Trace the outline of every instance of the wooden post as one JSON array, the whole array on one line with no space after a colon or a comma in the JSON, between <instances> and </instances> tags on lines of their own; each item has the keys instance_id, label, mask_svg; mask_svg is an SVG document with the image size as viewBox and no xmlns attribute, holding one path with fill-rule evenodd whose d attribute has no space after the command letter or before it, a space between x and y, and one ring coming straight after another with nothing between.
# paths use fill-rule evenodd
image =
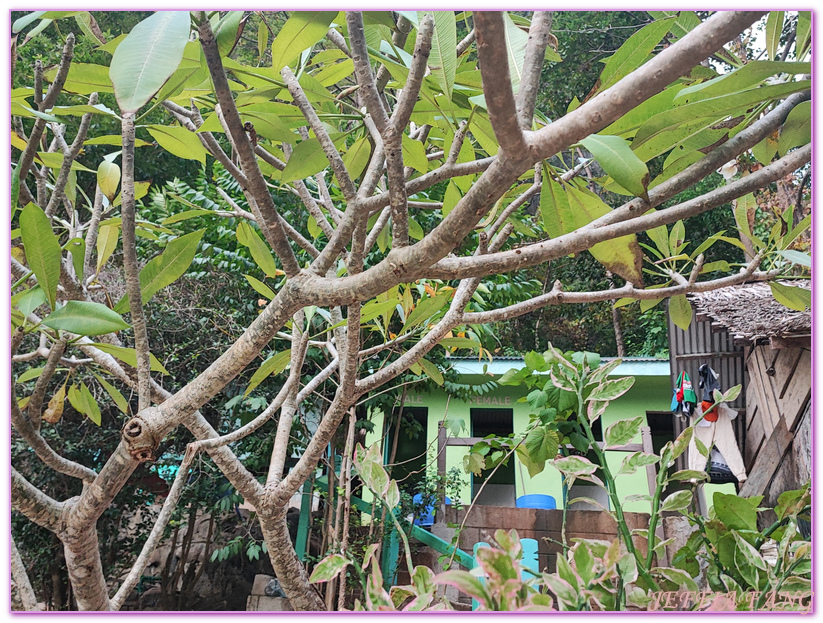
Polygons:
<instances>
[{"instance_id":1,"label":"wooden post","mask_svg":"<svg viewBox=\"0 0 823 623\"><path fill-rule=\"evenodd\" d=\"M437 511L434 518L434 523L441 524L445 524L445 514L446 510L444 481L447 467L446 455L447 449L447 433L444 424L441 420L438 425L437 462L437 473L438 477L437 486Z\"/></svg>"}]
</instances>

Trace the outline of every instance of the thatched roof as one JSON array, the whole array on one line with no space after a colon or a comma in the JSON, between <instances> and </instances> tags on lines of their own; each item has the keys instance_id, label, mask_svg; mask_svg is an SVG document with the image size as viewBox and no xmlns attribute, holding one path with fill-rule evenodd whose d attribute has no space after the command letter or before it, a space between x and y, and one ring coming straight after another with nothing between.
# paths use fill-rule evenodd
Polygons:
<instances>
[{"instance_id":1,"label":"thatched roof","mask_svg":"<svg viewBox=\"0 0 823 623\"><path fill-rule=\"evenodd\" d=\"M809 311L801 312L789 309L774 299L767 283L749 283L708 292L687 295L695 307L698 317L707 316L726 328L734 337L737 342L743 339L750 341L768 338L786 338L809 335L811 331L811 315ZM784 284L809 289L809 281L794 281Z\"/></svg>"}]
</instances>

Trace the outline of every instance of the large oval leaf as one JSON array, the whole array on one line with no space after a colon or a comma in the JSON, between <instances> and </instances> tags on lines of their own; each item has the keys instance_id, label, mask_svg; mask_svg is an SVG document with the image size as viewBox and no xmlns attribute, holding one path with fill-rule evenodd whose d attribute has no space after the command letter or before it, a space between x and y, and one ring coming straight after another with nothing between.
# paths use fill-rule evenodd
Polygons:
<instances>
[{"instance_id":1,"label":"large oval leaf","mask_svg":"<svg viewBox=\"0 0 823 623\"><path fill-rule=\"evenodd\" d=\"M30 202L23 210L20 216L20 225L21 235L28 265L36 277L41 288L46 294L50 307L54 310L58 283L60 275L61 249L59 242L52 229L51 223L41 208Z\"/></svg>"},{"instance_id":2,"label":"large oval leaf","mask_svg":"<svg viewBox=\"0 0 823 623\"><path fill-rule=\"evenodd\" d=\"M430 55L428 61L428 65L437 82L449 100L451 100L456 72L457 62L456 54L457 42L455 13L451 11L429 11L425 12L418 12L420 17L426 13L430 13L434 19L434 32L432 38Z\"/></svg>"},{"instance_id":3,"label":"large oval leaf","mask_svg":"<svg viewBox=\"0 0 823 623\"><path fill-rule=\"evenodd\" d=\"M272 66L278 74L282 68L288 65L306 49L311 47L326 35L331 23L338 14L338 11L294 11L276 37L272 46Z\"/></svg>"},{"instance_id":4,"label":"large oval leaf","mask_svg":"<svg viewBox=\"0 0 823 623\"><path fill-rule=\"evenodd\" d=\"M42 321L42 324L52 329L68 331L80 335L91 336L112 333L130 327L118 314L104 305L98 303L78 301L68 301L64 306L54 311Z\"/></svg>"},{"instance_id":5,"label":"large oval leaf","mask_svg":"<svg viewBox=\"0 0 823 623\"><path fill-rule=\"evenodd\" d=\"M200 230L179 237L169 242L163 253L149 261L140 272L139 277L141 290L142 304L147 303L156 292L169 285L185 273L193 260L200 240L205 230ZM123 313L128 310L129 296L125 295L114 308L119 313Z\"/></svg>"},{"instance_id":6,"label":"large oval leaf","mask_svg":"<svg viewBox=\"0 0 823 623\"><path fill-rule=\"evenodd\" d=\"M636 196L646 198L649 181L649 172L645 163L633 152L629 143L621 137L592 134L580 142L590 152L608 175L618 184Z\"/></svg>"},{"instance_id":7,"label":"large oval leaf","mask_svg":"<svg viewBox=\"0 0 823 623\"><path fill-rule=\"evenodd\" d=\"M252 377L249 384L244 393L244 398L266 378L271 375L276 375L283 371L289 363L290 359L291 349L274 354L266 360Z\"/></svg>"},{"instance_id":8,"label":"large oval leaf","mask_svg":"<svg viewBox=\"0 0 823 623\"><path fill-rule=\"evenodd\" d=\"M159 11L136 25L115 50L109 71L110 78L114 86L115 96L122 112L127 113L135 112L151 99L175 71L181 62L185 46L189 39L190 19L188 11Z\"/></svg>"},{"instance_id":9,"label":"large oval leaf","mask_svg":"<svg viewBox=\"0 0 823 623\"><path fill-rule=\"evenodd\" d=\"M692 318L692 309L690 304L685 295L681 294L671 298L669 302L669 313L672 320L679 328L685 331L689 328Z\"/></svg>"},{"instance_id":10,"label":"large oval leaf","mask_svg":"<svg viewBox=\"0 0 823 623\"><path fill-rule=\"evenodd\" d=\"M172 154L181 158L195 160L205 164L206 155L206 151L199 139L195 134L182 127L153 125L148 127L148 131L161 147Z\"/></svg>"}]
</instances>

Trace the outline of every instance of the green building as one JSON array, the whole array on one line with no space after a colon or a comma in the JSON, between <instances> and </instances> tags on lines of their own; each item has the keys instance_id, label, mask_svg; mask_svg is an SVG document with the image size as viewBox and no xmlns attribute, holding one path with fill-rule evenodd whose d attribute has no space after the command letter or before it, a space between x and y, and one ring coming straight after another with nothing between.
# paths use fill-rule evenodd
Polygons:
<instances>
[{"instance_id":1,"label":"green building","mask_svg":"<svg viewBox=\"0 0 823 623\"><path fill-rule=\"evenodd\" d=\"M530 477L526 467L513 457L485 483L487 472L479 477L467 474L463 468L463 459L471 443L468 438L482 438L489 434L506 435L523 431L528 427L530 408L527 402L518 400L527 394L526 387L499 386L466 402L451 397L442 389L418 393L409 390L404 405L404 418L419 425L406 426L398 438L393 475L404 489L411 492L420 480L438 473L438 448L445 451L445 472L450 485L452 501L467 505L477 496L477 505L515 507L517 499L524 495L539 494L551 496L557 508L563 508L563 476L548 463L541 474ZM617 472L624 457L637 450L658 452L665 443L674 438L673 416L670 409L672 392L669 360L628 356L611 374L612 378L630 376L636 377L631 390L610 404L595 429L595 434L602 442L604 429L620 420L644 416L646 429L621 450L610 450L606 452L613 473ZM508 369L524 367L523 358L500 357L489 363L471 359L454 358L454 370L461 374L461 382L479 384L499 379ZM633 474L619 476L616 481L620 498L649 492L648 474L644 468ZM608 498L602 488L586 483L576 483L569 492L569 501L579 497L591 498L609 509ZM445 445L439 423L446 419L462 421L461 440L449 436ZM365 438L368 445L380 439L385 413L373 413L374 431ZM649 512L648 501L628 500L622 508L628 512ZM734 493L734 485L706 485L706 497L711 501L713 490ZM584 510L600 510L595 504L578 501L569 507ZM387 442L385 456L388 461L392 444ZM441 456L439 467L443 471L444 463Z\"/></svg>"}]
</instances>

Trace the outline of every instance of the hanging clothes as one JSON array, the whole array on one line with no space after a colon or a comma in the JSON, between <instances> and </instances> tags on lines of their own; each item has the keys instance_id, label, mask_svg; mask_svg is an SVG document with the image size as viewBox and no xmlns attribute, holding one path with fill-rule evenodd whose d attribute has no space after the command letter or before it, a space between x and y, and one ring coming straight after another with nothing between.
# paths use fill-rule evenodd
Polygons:
<instances>
[{"instance_id":1,"label":"hanging clothes","mask_svg":"<svg viewBox=\"0 0 823 623\"><path fill-rule=\"evenodd\" d=\"M697 401L697 397L688 374L683 370L678 376L674 387L671 408L673 413L683 418L687 418L693 414Z\"/></svg>"},{"instance_id":2,"label":"hanging clothes","mask_svg":"<svg viewBox=\"0 0 823 623\"><path fill-rule=\"evenodd\" d=\"M689 445L689 470L704 471L707 463L707 458L698 451L695 440L699 439L706 448L715 447L739 482L745 481L747 477L743 458L738 447L732 422L739 414L725 403L721 403L715 407L716 415L716 420L712 421L704 418L698 422L703 414L702 405L698 405L690 422L694 429L694 433Z\"/></svg>"},{"instance_id":3,"label":"hanging clothes","mask_svg":"<svg viewBox=\"0 0 823 623\"><path fill-rule=\"evenodd\" d=\"M698 373L700 378L698 387L702 389L702 401L701 405L704 412L704 419L712 422L717 421L718 417L716 409L709 409L714 402L714 390L720 390L719 375L707 364L702 364L699 368Z\"/></svg>"}]
</instances>

